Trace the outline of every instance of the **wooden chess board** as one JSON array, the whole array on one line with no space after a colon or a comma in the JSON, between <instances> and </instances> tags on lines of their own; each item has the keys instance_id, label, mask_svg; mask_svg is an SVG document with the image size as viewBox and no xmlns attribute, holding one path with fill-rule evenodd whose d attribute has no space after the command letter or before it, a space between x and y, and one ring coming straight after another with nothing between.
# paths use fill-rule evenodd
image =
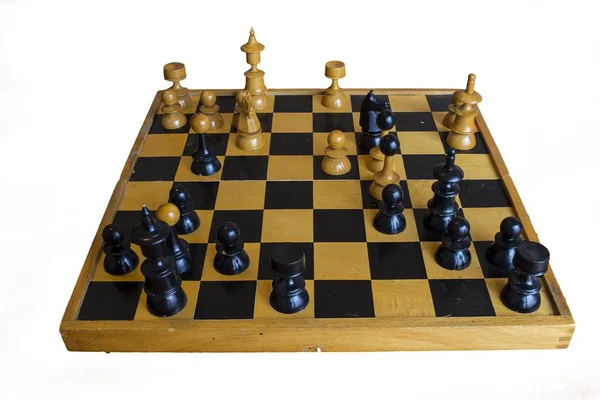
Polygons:
<instances>
[{"instance_id":1,"label":"wooden chess board","mask_svg":"<svg viewBox=\"0 0 600 400\"><path fill-rule=\"evenodd\" d=\"M485 261L484 254L503 218L512 214L522 221L526 239L538 239L483 117L478 117L477 147L457 153L456 162L466 173L457 202L471 225L473 263L464 271L448 271L438 266L432 256L440 241L425 230L422 221L431 192L433 167L444 160L446 129L441 124L453 90L412 90L376 89L376 95L389 101L397 123L392 133L398 135L401 151L394 162L402 180L407 228L402 234L389 236L378 233L370 224L377 210L367 191L373 176L367 169L368 153L357 148L359 106L367 90L345 90L350 100L346 108L335 111L322 107L318 90L269 90L270 108L259 114L266 145L251 155L235 148L236 130L231 128L234 105L233 91L216 91L225 126L207 136L223 167L215 176L200 177L190 173L191 155L198 142L188 126L167 133L160 127L160 91L155 98L101 222L59 329L69 351L162 351L183 352L206 351L360 351L549 348L567 348L574 330L574 322L551 268L543 279L542 307L533 314L516 314L502 305L499 295L507 276ZM154 210L166 200L174 181L187 186L202 224L195 233L181 236L190 243L194 262L193 275L182 283L189 301L180 314L167 318L152 317L146 309L140 267L124 277L110 276L103 269L101 228L114 221L128 231L137 224L142 203ZM301 243L307 257L306 282L311 301L306 309L295 315L278 314L269 306L268 298L274 274L269 265L270 254L278 242ZM228 219L238 224L252 262L250 268L238 276L222 276L213 269L216 227ZM319 168L328 132L336 128L345 132L352 170L341 178L324 175ZM193 107L184 111L189 118L197 109L200 91L192 90Z\"/></svg>"}]
</instances>

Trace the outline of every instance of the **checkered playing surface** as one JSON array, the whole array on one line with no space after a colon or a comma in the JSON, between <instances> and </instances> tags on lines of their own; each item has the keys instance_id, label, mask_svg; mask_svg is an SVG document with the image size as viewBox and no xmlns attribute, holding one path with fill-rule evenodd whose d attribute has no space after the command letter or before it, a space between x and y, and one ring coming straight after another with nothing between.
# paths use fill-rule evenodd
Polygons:
<instances>
[{"instance_id":1,"label":"checkered playing surface","mask_svg":"<svg viewBox=\"0 0 600 400\"><path fill-rule=\"evenodd\" d=\"M373 176L366 168L369 154L357 148L359 110L363 95L352 96L346 108L335 112L321 107L320 96L302 95L270 95L270 109L259 113L266 145L254 154L244 153L235 147L236 132L231 126L234 104L233 96L221 96L217 99L226 124L222 129L208 134L208 141L224 167L213 177L198 177L190 172L191 156L198 142L188 126L167 133L160 127L160 115L156 116L135 166L115 219L127 232L139 222L139 211L143 203L153 210L168 199L168 193L175 182L187 186L201 220L201 227L193 234L181 236L190 243L194 264L193 275L182 284L189 300L183 311L169 318L207 320L275 318L357 318L418 316L463 317L506 315L513 314L500 303L499 294L507 277L485 261L484 254L503 218L514 213L481 135L477 134L478 145L471 151L459 152L456 161L465 172L458 201L471 225L473 262L465 271L447 271L436 264L432 256L440 241L424 229L422 221L431 192L433 167L444 160L446 130L441 123L451 96L399 95L379 96L389 101L397 122L393 132L399 139L401 151L394 164L402 180L407 228L399 235L389 236L378 233L371 225L377 207L367 192ZM135 320L156 319L146 311L142 277L139 267L127 276L115 277L104 273L101 256L77 317L81 320ZM303 247L307 262L305 276L311 300L308 309L291 316L279 314L270 308L268 300L273 272L270 267L270 255L277 243L288 241L299 243ZM237 276L222 276L212 268L216 227L225 220L238 223L252 263L249 269ZM320 165L328 132L334 129L345 131L352 171L343 177L331 177L321 172ZM542 290L542 307L536 314L555 314L549 299ZM189 119L199 106L196 96L193 108L185 111Z\"/></svg>"}]
</instances>

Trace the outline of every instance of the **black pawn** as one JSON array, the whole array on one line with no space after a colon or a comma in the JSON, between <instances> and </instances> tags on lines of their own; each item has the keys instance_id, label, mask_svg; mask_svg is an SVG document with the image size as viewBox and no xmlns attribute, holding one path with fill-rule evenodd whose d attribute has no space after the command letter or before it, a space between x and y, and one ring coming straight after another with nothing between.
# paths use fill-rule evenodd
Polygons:
<instances>
[{"instance_id":1,"label":"black pawn","mask_svg":"<svg viewBox=\"0 0 600 400\"><path fill-rule=\"evenodd\" d=\"M471 262L471 254L469 249L471 242L469 235L470 229L468 221L461 217L455 217L449 222L447 232L443 234L441 239L442 243L435 252L435 261L442 267L449 270L462 270L468 267Z\"/></svg>"},{"instance_id":2,"label":"black pawn","mask_svg":"<svg viewBox=\"0 0 600 400\"><path fill-rule=\"evenodd\" d=\"M193 161L191 166L191 170L195 175L208 176L213 175L221 169L221 163L208 147L206 141L206 133L197 134L198 138L198 147L192 155Z\"/></svg>"},{"instance_id":3,"label":"black pawn","mask_svg":"<svg viewBox=\"0 0 600 400\"><path fill-rule=\"evenodd\" d=\"M377 121L378 114L385 109L389 109L390 107L388 102L382 102L378 101L372 89L362 101L360 110L359 123L362 132L359 139L359 146L368 150L379 145L380 135L382 128L378 126Z\"/></svg>"},{"instance_id":4,"label":"black pawn","mask_svg":"<svg viewBox=\"0 0 600 400\"><path fill-rule=\"evenodd\" d=\"M403 231L406 227L406 220L403 214L404 206L402 203L403 193L401 187L397 184L390 184L385 186L382 192L382 203L379 204L379 211L376 215L373 221L373 225L377 231L386 234L397 234Z\"/></svg>"},{"instance_id":5,"label":"black pawn","mask_svg":"<svg viewBox=\"0 0 600 400\"><path fill-rule=\"evenodd\" d=\"M217 238L218 242L216 246L217 252L213 264L216 270L220 273L226 275L236 275L241 273L249 267L250 261L248 254L244 249L244 243L240 236L240 231L236 224L232 222L225 222L218 227L217 234Z\"/></svg>"},{"instance_id":6,"label":"black pawn","mask_svg":"<svg viewBox=\"0 0 600 400\"><path fill-rule=\"evenodd\" d=\"M176 225L176 232L179 234L188 234L194 232L200 225L200 219L194 208L194 203L189 201L189 192L183 185L176 185L169 191L169 202L177 206L180 212L180 218Z\"/></svg>"},{"instance_id":7,"label":"black pawn","mask_svg":"<svg viewBox=\"0 0 600 400\"><path fill-rule=\"evenodd\" d=\"M289 243L283 243L277 245L272 254L271 263L273 270L277 273L277 277L273 280L271 293L269 299L271 307L280 313L291 314L299 312L306 308L309 302L309 295L305 287L305 280L301 275L305 269L305 256L301 247L295 244Z\"/></svg>"},{"instance_id":8,"label":"black pawn","mask_svg":"<svg viewBox=\"0 0 600 400\"><path fill-rule=\"evenodd\" d=\"M435 233L442 234L446 232L449 222L456 216L459 207L456 201L456 196L460 193L459 182L464 178L464 172L459 166L455 165L455 149L450 147L447 151L445 163L440 163L434 167L433 174L437 180L432 186L434 195L427 203L428 210L424 218L424 224L426 228Z\"/></svg>"},{"instance_id":9,"label":"black pawn","mask_svg":"<svg viewBox=\"0 0 600 400\"><path fill-rule=\"evenodd\" d=\"M535 311L540 307L541 301L540 291L542 283L540 278L548 271L550 253L546 247L539 243L530 241L524 241L517 249L513 260L514 268L508 279L508 283L503 289L501 293L501 300L505 306L514 311L521 313L531 313Z\"/></svg>"},{"instance_id":10,"label":"black pawn","mask_svg":"<svg viewBox=\"0 0 600 400\"><path fill-rule=\"evenodd\" d=\"M128 241L126 241L123 229L115 224L110 224L103 229L102 236L105 243L103 250L106 256L104 260L104 268L107 273L111 275L124 275L134 270L138 264L139 259L136 253L130 249L130 245Z\"/></svg>"},{"instance_id":11,"label":"black pawn","mask_svg":"<svg viewBox=\"0 0 600 400\"><path fill-rule=\"evenodd\" d=\"M513 270L513 259L517 248L522 244L523 240L520 236L522 232L522 226L520 220L514 217L507 217L500 223L500 231L496 233L495 240L488 248L485 255L488 262L499 268L510 270Z\"/></svg>"}]
</instances>

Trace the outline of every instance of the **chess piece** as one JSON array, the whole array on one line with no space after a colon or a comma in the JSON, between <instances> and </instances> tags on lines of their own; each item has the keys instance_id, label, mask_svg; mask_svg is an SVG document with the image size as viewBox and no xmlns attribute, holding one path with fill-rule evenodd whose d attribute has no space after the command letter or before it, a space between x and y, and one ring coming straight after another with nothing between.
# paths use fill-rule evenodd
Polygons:
<instances>
[{"instance_id":1,"label":"chess piece","mask_svg":"<svg viewBox=\"0 0 600 400\"><path fill-rule=\"evenodd\" d=\"M514 311L521 313L531 313L536 311L540 307L541 301L540 291L542 283L540 277L544 275L548 270L550 253L546 247L539 243L530 241L524 241L516 250L513 262L515 267L508 279L508 282L501 292L501 300L505 306Z\"/></svg>"},{"instance_id":2,"label":"chess piece","mask_svg":"<svg viewBox=\"0 0 600 400\"><path fill-rule=\"evenodd\" d=\"M186 124L187 120L185 116L181 111L181 106L178 102L177 93L172 89L168 89L162 92L162 101L164 104L161 109L163 113L161 120L161 125L164 129L171 130L182 128Z\"/></svg>"},{"instance_id":3,"label":"chess piece","mask_svg":"<svg viewBox=\"0 0 600 400\"><path fill-rule=\"evenodd\" d=\"M141 247L142 253L146 258L141 265L141 271L145 278L144 289L147 295L147 309L153 315L166 317L174 315L183 309L187 301L187 297L181 285L181 278L175 269L172 257L168 255L166 241L170 233L170 229L166 223L155 219L147 208L143 205L141 213L141 225L132 230L132 241Z\"/></svg>"},{"instance_id":4,"label":"chess piece","mask_svg":"<svg viewBox=\"0 0 600 400\"><path fill-rule=\"evenodd\" d=\"M324 173L335 176L343 175L349 172L351 168L350 160L347 156L347 149L345 146L345 136L343 132L339 130L334 130L328 134L327 140L328 146L325 150L325 156L321 163L321 168Z\"/></svg>"},{"instance_id":5,"label":"chess piece","mask_svg":"<svg viewBox=\"0 0 600 400\"><path fill-rule=\"evenodd\" d=\"M400 180L400 176L394 169L394 157L399 149L399 143L397 138L393 135L387 135L380 139L380 149L385 157L382 169L374 174L374 178L369 190L370 195L376 200L381 201L383 188L389 184L396 183L394 184L399 184Z\"/></svg>"},{"instance_id":6,"label":"chess piece","mask_svg":"<svg viewBox=\"0 0 600 400\"><path fill-rule=\"evenodd\" d=\"M236 146L243 151L254 151L258 150L264 146L264 139L262 134L262 130L260 122L254 108L250 93L247 91L241 91L236 94L235 98L239 108L239 113L237 119L237 126L236 126L238 134L236 141Z\"/></svg>"},{"instance_id":7,"label":"chess piece","mask_svg":"<svg viewBox=\"0 0 600 400\"><path fill-rule=\"evenodd\" d=\"M363 148L369 150L374 147L379 146L380 135L381 131L377 124L377 118L380 112L386 109L390 110L390 106L388 102L379 102L371 89L362 101L360 110L359 123L362 132L358 141L358 145Z\"/></svg>"},{"instance_id":8,"label":"chess piece","mask_svg":"<svg viewBox=\"0 0 600 400\"><path fill-rule=\"evenodd\" d=\"M104 264L104 270L111 275L124 275L129 273L135 269L138 264L139 259L136 253L130 249L130 245L126 238L122 228L115 224L109 224L102 230L102 237L105 243L103 247L103 251L105 255Z\"/></svg>"},{"instance_id":9,"label":"chess piece","mask_svg":"<svg viewBox=\"0 0 600 400\"><path fill-rule=\"evenodd\" d=\"M213 264L215 269L220 273L226 275L236 275L245 271L250 266L250 260L248 255L244 248L244 243L240 236L240 231L237 225L232 222L225 222L218 227L217 232L217 242L216 246L217 252Z\"/></svg>"},{"instance_id":10,"label":"chess piece","mask_svg":"<svg viewBox=\"0 0 600 400\"><path fill-rule=\"evenodd\" d=\"M376 123L380 131L380 139L385 136L389 134L389 130L391 130L395 124L395 116L389 109L385 109L379 113L376 119ZM371 148L370 151L371 158L367 165L368 170L374 173L382 169L383 167L385 157L378 145Z\"/></svg>"},{"instance_id":11,"label":"chess piece","mask_svg":"<svg viewBox=\"0 0 600 400\"><path fill-rule=\"evenodd\" d=\"M210 128L210 121L208 117L202 113L198 113L191 118L190 125L192 130L197 133L198 141L198 147L192 155L191 172L197 175L206 176L215 175L221 168L221 164L217 157L210 151L206 142L206 133Z\"/></svg>"},{"instance_id":12,"label":"chess piece","mask_svg":"<svg viewBox=\"0 0 600 400\"><path fill-rule=\"evenodd\" d=\"M208 90L204 90L201 94L200 100L202 104L200 107L200 112L207 116L210 122L210 130L216 130L221 128L224 124L223 118L219 112L220 106L216 104L217 97L214 91Z\"/></svg>"},{"instance_id":13,"label":"chess piece","mask_svg":"<svg viewBox=\"0 0 600 400\"><path fill-rule=\"evenodd\" d=\"M447 232L443 234L441 239L442 243L437 249L435 253L435 261L442 267L449 270L462 270L468 267L471 262L471 254L469 248L471 244L471 240L469 236L470 226L467 220L461 217L455 217L448 224Z\"/></svg>"},{"instance_id":14,"label":"chess piece","mask_svg":"<svg viewBox=\"0 0 600 400\"><path fill-rule=\"evenodd\" d=\"M455 93L457 101L460 105L455 107L454 111L456 115L450 127L451 130L446 140L448 145L459 150L469 150L476 146L476 142L475 133L477 130L475 119L479 112L477 104L481 102L482 98L480 94L474 91L475 83L476 78L474 74L470 74L468 80L466 89Z\"/></svg>"},{"instance_id":15,"label":"chess piece","mask_svg":"<svg viewBox=\"0 0 600 400\"><path fill-rule=\"evenodd\" d=\"M165 80L173 82L172 88L177 94L178 103L181 105L181 109L184 110L192 107L192 102L189 93L188 89L180 85L180 81L186 79L186 72L184 63L172 62L165 65L163 71Z\"/></svg>"},{"instance_id":16,"label":"chess piece","mask_svg":"<svg viewBox=\"0 0 600 400\"><path fill-rule=\"evenodd\" d=\"M457 95L459 91L457 91L453 93L452 98L452 102L448 107L448 111L445 115L442 121L442 125L449 129L451 129L452 123L453 123L456 116L455 109L462 104L458 101L458 97Z\"/></svg>"},{"instance_id":17,"label":"chess piece","mask_svg":"<svg viewBox=\"0 0 600 400\"><path fill-rule=\"evenodd\" d=\"M272 290L269 297L269 301L272 308L280 313L291 314L299 312L306 308L309 302L309 295L305 287L305 281L301 274L305 271L305 256L301 247L296 244L288 243L282 243L277 245L272 254L271 265L277 276L272 283Z\"/></svg>"},{"instance_id":18,"label":"chess piece","mask_svg":"<svg viewBox=\"0 0 600 400\"><path fill-rule=\"evenodd\" d=\"M268 98L266 94L267 89L264 82L264 77L265 73L257 68L257 65L261 62L260 53L264 50L265 46L256 40L253 28L251 28L249 38L247 43L241 46L241 50L246 54L246 62L252 67L244 73L246 80L245 88L244 90L249 92L251 96L251 101L253 106L256 111L260 111L265 110L268 106Z\"/></svg>"},{"instance_id":19,"label":"chess piece","mask_svg":"<svg viewBox=\"0 0 600 400\"><path fill-rule=\"evenodd\" d=\"M406 227L406 220L403 214L404 206L402 202L403 194L401 187L396 184L390 184L385 186L382 192L382 203L379 204L379 211L376 215L373 221L374 228L379 232L390 235L401 233Z\"/></svg>"},{"instance_id":20,"label":"chess piece","mask_svg":"<svg viewBox=\"0 0 600 400\"><path fill-rule=\"evenodd\" d=\"M169 193L169 202L177 206L180 212L180 217L176 225L176 232L179 234L190 234L199 228L201 222L199 217L194 208L194 203L189 201L189 192L187 188L181 185L174 185Z\"/></svg>"},{"instance_id":21,"label":"chess piece","mask_svg":"<svg viewBox=\"0 0 600 400\"><path fill-rule=\"evenodd\" d=\"M327 108L338 109L345 107L347 101L345 95L340 87L339 88L338 80L345 77L345 64L340 61L330 61L326 63L325 74L326 78L332 79L332 83L330 87L326 89L325 94L322 100L322 105Z\"/></svg>"},{"instance_id":22,"label":"chess piece","mask_svg":"<svg viewBox=\"0 0 600 400\"><path fill-rule=\"evenodd\" d=\"M186 278L191 275L192 267L192 258L188 242L178 237L176 230L176 224L180 218L180 213L178 207L170 203L164 203L156 210L156 218L161 221L165 222L170 228L170 233L166 243L169 253L174 259L174 264L176 270L182 278Z\"/></svg>"},{"instance_id":23,"label":"chess piece","mask_svg":"<svg viewBox=\"0 0 600 400\"><path fill-rule=\"evenodd\" d=\"M485 255L488 262L499 268L510 270L514 268L513 263L513 259L517 248L522 244L523 240L520 236L522 232L522 226L520 221L515 217L507 217L500 223L500 231L496 233L494 242L490 244Z\"/></svg>"},{"instance_id":24,"label":"chess piece","mask_svg":"<svg viewBox=\"0 0 600 400\"><path fill-rule=\"evenodd\" d=\"M455 165L455 157L456 151L452 148L448 148L446 154L446 161L435 166L433 174L437 180L432 186L432 190L434 195L427 203L428 210L424 218L424 224L430 231L441 235L447 231L448 224L456 215L458 211L458 205L456 202L456 197L460 191L459 182L464 178L464 172L459 166Z\"/></svg>"}]
</instances>

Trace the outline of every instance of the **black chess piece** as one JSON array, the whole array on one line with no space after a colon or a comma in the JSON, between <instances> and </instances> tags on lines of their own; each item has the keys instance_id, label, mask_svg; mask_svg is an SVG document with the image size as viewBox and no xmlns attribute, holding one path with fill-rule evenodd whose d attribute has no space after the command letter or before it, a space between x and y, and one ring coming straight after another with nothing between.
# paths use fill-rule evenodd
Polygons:
<instances>
[{"instance_id":1,"label":"black chess piece","mask_svg":"<svg viewBox=\"0 0 600 400\"><path fill-rule=\"evenodd\" d=\"M403 231L406 227L406 220L403 214L404 208L402 201L403 195L402 188L397 184L387 184L382 191L382 203L379 204L379 211L376 215L373 221L373 225L377 231L386 234L397 234Z\"/></svg>"},{"instance_id":2,"label":"black chess piece","mask_svg":"<svg viewBox=\"0 0 600 400\"><path fill-rule=\"evenodd\" d=\"M485 255L488 262L499 268L510 270L513 270L513 259L517 248L522 244L523 240L520 236L522 232L522 225L518 218L514 217L507 217L500 223L500 231L496 233L495 240L488 248Z\"/></svg>"},{"instance_id":3,"label":"black chess piece","mask_svg":"<svg viewBox=\"0 0 600 400\"><path fill-rule=\"evenodd\" d=\"M362 131L358 143L360 147L369 150L373 147L379 146L381 128L378 127L377 120L379 113L385 109L390 109L390 106L388 102L379 102L372 89L362 101L360 111L359 122Z\"/></svg>"},{"instance_id":4,"label":"black chess piece","mask_svg":"<svg viewBox=\"0 0 600 400\"><path fill-rule=\"evenodd\" d=\"M502 289L501 296L501 300L505 306L514 311L521 313L531 313L539 309L541 302L540 292L542 283L540 278L548 271L550 253L546 247L539 243L530 241L524 241L516 250L513 261L514 267L508 279L507 285Z\"/></svg>"},{"instance_id":5,"label":"black chess piece","mask_svg":"<svg viewBox=\"0 0 600 400\"><path fill-rule=\"evenodd\" d=\"M198 137L198 147L192 155L193 161L191 165L191 170L195 175L208 176L216 174L221 168L221 163L207 145L206 140L206 132L196 134Z\"/></svg>"},{"instance_id":6,"label":"black chess piece","mask_svg":"<svg viewBox=\"0 0 600 400\"><path fill-rule=\"evenodd\" d=\"M136 253L130 249L130 242L126 240L124 232L122 228L115 224L109 224L102 230L102 236L105 243L103 250L105 254L104 264L104 268L107 273L111 275L124 275L134 270L139 263L139 259Z\"/></svg>"},{"instance_id":7,"label":"black chess piece","mask_svg":"<svg viewBox=\"0 0 600 400\"><path fill-rule=\"evenodd\" d=\"M462 270L468 267L471 262L471 254L469 248L471 244L471 240L469 236L470 228L468 221L461 217L455 217L448 224L447 232L443 234L441 239L442 243L435 252L435 261L442 267L449 270Z\"/></svg>"},{"instance_id":8,"label":"black chess piece","mask_svg":"<svg viewBox=\"0 0 600 400\"><path fill-rule=\"evenodd\" d=\"M277 273L277 277L273 280L271 293L269 299L271 307L280 313L291 314L299 312L306 308L309 302L309 295L305 287L305 281L301 274L305 271L305 256L301 247L296 244L288 243L282 243L277 245L272 254L271 263L273 270Z\"/></svg>"},{"instance_id":9,"label":"black chess piece","mask_svg":"<svg viewBox=\"0 0 600 400\"><path fill-rule=\"evenodd\" d=\"M176 225L176 232L179 234L188 234L193 232L199 228L201 222L199 217L194 208L194 203L189 201L189 191L183 185L174 185L169 193L169 202L177 206L180 212L180 218Z\"/></svg>"},{"instance_id":10,"label":"black chess piece","mask_svg":"<svg viewBox=\"0 0 600 400\"><path fill-rule=\"evenodd\" d=\"M170 232L166 242L169 253L174 259L175 268L176 270L182 278L187 278L191 275L192 269L192 258L190 249L187 241L179 237L176 231L176 225L180 218L180 213L178 207L171 203L165 203L158 208L156 212L156 218L164 222L169 226Z\"/></svg>"},{"instance_id":11,"label":"black chess piece","mask_svg":"<svg viewBox=\"0 0 600 400\"><path fill-rule=\"evenodd\" d=\"M170 233L169 226L164 222L156 220L144 205L141 212L141 224L132 230L132 241L140 246L143 254L146 258L141 265L141 271L145 278L144 289L147 295L147 308L150 313L157 316L173 316L183 309L187 301L187 297L181 285L181 278L175 269L173 257L167 255L166 241Z\"/></svg>"},{"instance_id":12,"label":"black chess piece","mask_svg":"<svg viewBox=\"0 0 600 400\"><path fill-rule=\"evenodd\" d=\"M456 216L459 207L456 201L456 197L460 191L459 182L464 178L464 172L459 166L455 165L455 149L450 147L447 151L445 163L441 163L435 166L433 172L434 176L437 180L432 186L434 195L427 203L428 210L424 218L424 225L431 231L438 234L442 234L447 231L448 223Z\"/></svg>"},{"instance_id":13,"label":"black chess piece","mask_svg":"<svg viewBox=\"0 0 600 400\"><path fill-rule=\"evenodd\" d=\"M213 265L218 272L225 275L234 275L239 274L246 270L250 264L250 260L248 255L244 248L244 243L240 236L240 231L237 225L232 222L225 222L218 227L217 232L217 238L218 242L216 246L217 253L214 259Z\"/></svg>"}]
</instances>

